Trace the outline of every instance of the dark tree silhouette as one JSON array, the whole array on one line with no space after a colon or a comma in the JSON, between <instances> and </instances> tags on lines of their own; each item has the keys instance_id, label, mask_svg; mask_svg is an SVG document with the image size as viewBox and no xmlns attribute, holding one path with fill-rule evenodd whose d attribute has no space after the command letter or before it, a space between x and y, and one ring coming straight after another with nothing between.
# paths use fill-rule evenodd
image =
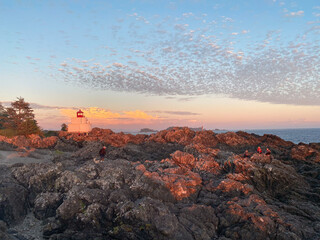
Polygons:
<instances>
[{"instance_id":1,"label":"dark tree silhouette","mask_svg":"<svg viewBox=\"0 0 320 240\"><path fill-rule=\"evenodd\" d=\"M0 102L0 129L4 129L5 125L6 120L7 122L8 114L6 112L6 110L2 105Z\"/></svg>"},{"instance_id":2,"label":"dark tree silhouette","mask_svg":"<svg viewBox=\"0 0 320 240\"><path fill-rule=\"evenodd\" d=\"M68 129L68 127L64 122L61 126L61 131L67 131Z\"/></svg>"},{"instance_id":3,"label":"dark tree silhouette","mask_svg":"<svg viewBox=\"0 0 320 240\"><path fill-rule=\"evenodd\" d=\"M20 97L16 101L11 103L11 107L6 108L7 119L4 123L5 128L14 129L18 131L18 134L27 135L35 133L40 133L40 129L35 119L34 118L33 109L31 109L30 104L24 101L24 98Z\"/></svg>"}]
</instances>

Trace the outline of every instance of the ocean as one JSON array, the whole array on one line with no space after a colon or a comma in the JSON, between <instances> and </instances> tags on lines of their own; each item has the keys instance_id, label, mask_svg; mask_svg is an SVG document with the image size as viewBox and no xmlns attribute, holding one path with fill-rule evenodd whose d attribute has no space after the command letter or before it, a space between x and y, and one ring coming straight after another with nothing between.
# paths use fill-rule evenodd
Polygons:
<instances>
[{"instance_id":1,"label":"ocean","mask_svg":"<svg viewBox=\"0 0 320 240\"><path fill-rule=\"evenodd\" d=\"M249 133L253 133L262 136L265 134L271 134L276 135L283 139L287 141L290 141L297 144L301 142L308 144L309 143L319 143L320 141L320 128L301 128L297 129L256 129L248 130L250 129L240 130ZM217 133L227 132L228 131L213 131ZM231 130L236 132L238 130Z\"/></svg>"},{"instance_id":2,"label":"ocean","mask_svg":"<svg viewBox=\"0 0 320 240\"><path fill-rule=\"evenodd\" d=\"M235 131L233 132L242 131L252 133L262 136L265 134L271 134L276 135L283 139L287 141L290 141L296 144L300 143L301 142L308 144L309 143L319 143L320 141L320 128L301 128L297 129L252 129L230 130L211 130L217 133L224 133L230 131ZM141 134L148 134L148 135L153 133L155 132L147 132ZM140 134L142 133L136 132L131 132L131 134Z\"/></svg>"}]
</instances>

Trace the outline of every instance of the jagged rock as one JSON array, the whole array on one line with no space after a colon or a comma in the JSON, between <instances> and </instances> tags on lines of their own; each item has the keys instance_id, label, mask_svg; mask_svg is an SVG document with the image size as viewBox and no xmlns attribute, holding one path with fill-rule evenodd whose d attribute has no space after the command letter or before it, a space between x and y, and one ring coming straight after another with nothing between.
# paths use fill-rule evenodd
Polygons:
<instances>
[{"instance_id":1,"label":"jagged rock","mask_svg":"<svg viewBox=\"0 0 320 240\"><path fill-rule=\"evenodd\" d=\"M43 139L38 135L34 134L33 134L29 136L28 137L28 138L30 142L30 146L37 148L48 148L53 146L56 142L58 138L56 137L51 137Z\"/></svg>"},{"instance_id":2,"label":"jagged rock","mask_svg":"<svg viewBox=\"0 0 320 240\"><path fill-rule=\"evenodd\" d=\"M0 239L3 240L13 240L13 238L9 237L11 236L7 234L7 226L5 222L0 220Z\"/></svg>"},{"instance_id":3,"label":"jagged rock","mask_svg":"<svg viewBox=\"0 0 320 240\"><path fill-rule=\"evenodd\" d=\"M245 145L249 144L249 141L245 138L238 134L234 132L229 132L225 133L217 134L217 138L219 142L224 143L231 146L241 145Z\"/></svg>"},{"instance_id":4,"label":"jagged rock","mask_svg":"<svg viewBox=\"0 0 320 240\"><path fill-rule=\"evenodd\" d=\"M6 137L0 136L0 142L4 142L14 146L17 147L24 148L28 147L43 148L49 148L53 147L56 143L58 139L58 138L54 136L45 138L41 138L39 135L33 134L27 137L25 136L16 136L12 138L8 138Z\"/></svg>"},{"instance_id":5,"label":"jagged rock","mask_svg":"<svg viewBox=\"0 0 320 240\"><path fill-rule=\"evenodd\" d=\"M179 221L184 227L193 237L193 239L207 239L209 240L217 237L218 222L219 222L218 218L216 217L215 212L213 208L209 206L195 204L184 208L180 210L179 217L178 216Z\"/></svg>"},{"instance_id":6,"label":"jagged rock","mask_svg":"<svg viewBox=\"0 0 320 240\"><path fill-rule=\"evenodd\" d=\"M183 145L187 145L191 143L191 141L195 135L195 132L190 129L185 127L184 128L180 128L176 127L171 130L164 130L159 132L155 134L151 134L151 135L148 140L151 141L153 141L161 143L178 143Z\"/></svg>"},{"instance_id":7,"label":"jagged rock","mask_svg":"<svg viewBox=\"0 0 320 240\"><path fill-rule=\"evenodd\" d=\"M89 159L91 160L95 158L99 157L99 150L104 146L103 143L99 142L95 142L89 141L91 142L85 142L83 143L83 147L78 150L72 154L72 157L79 159L87 160Z\"/></svg>"},{"instance_id":8,"label":"jagged rock","mask_svg":"<svg viewBox=\"0 0 320 240\"><path fill-rule=\"evenodd\" d=\"M54 148L56 150L66 152L74 152L78 150L79 149L78 144L74 141L73 140L59 139L56 144Z\"/></svg>"},{"instance_id":9,"label":"jagged rock","mask_svg":"<svg viewBox=\"0 0 320 240\"><path fill-rule=\"evenodd\" d=\"M176 200L180 200L191 197L196 196L197 192L199 191L202 180L198 173L193 172L185 167L181 167L177 165L173 161L169 159L161 160L161 165L156 169L150 167L147 171L144 165L137 165L136 169L142 172L144 176L151 179L156 182L158 182L165 185L167 189L169 189L172 194Z\"/></svg>"},{"instance_id":10,"label":"jagged rock","mask_svg":"<svg viewBox=\"0 0 320 240\"><path fill-rule=\"evenodd\" d=\"M106 210L108 192L97 189L91 189L83 187L75 187L67 193L66 198L61 205L57 208L57 217L61 219L69 224L73 224L82 225L82 228L86 228L91 227L100 228L100 222L104 222L103 217Z\"/></svg>"},{"instance_id":11,"label":"jagged rock","mask_svg":"<svg viewBox=\"0 0 320 240\"><path fill-rule=\"evenodd\" d=\"M218 163L210 156L205 156L198 158L196 158L191 154L185 152L177 151L170 155L172 156L172 161L177 165L188 168L188 169L198 171L205 171L209 173L217 173L220 171L220 167Z\"/></svg>"},{"instance_id":12,"label":"jagged rock","mask_svg":"<svg viewBox=\"0 0 320 240\"><path fill-rule=\"evenodd\" d=\"M200 132L196 132L196 134L192 141L195 144L199 144L204 147L202 148L204 149L208 148L212 148L216 147L219 142L219 140L214 132L210 131L198 131Z\"/></svg>"},{"instance_id":13,"label":"jagged rock","mask_svg":"<svg viewBox=\"0 0 320 240\"><path fill-rule=\"evenodd\" d=\"M125 227L128 229L121 229L121 226L117 228L122 230L123 236L130 228L132 232L133 231L137 231L138 228L141 231L147 231L151 236L149 237L156 239L192 239L185 229L180 225L177 217L173 214L171 212L167 206L160 201L154 199L148 198L143 198L135 203L131 202L126 202L118 209L120 210L118 214L120 218L124 221L130 223ZM114 236L120 233L113 232Z\"/></svg>"},{"instance_id":14,"label":"jagged rock","mask_svg":"<svg viewBox=\"0 0 320 240\"><path fill-rule=\"evenodd\" d=\"M50 237L50 235L52 239L55 239L55 237L59 238L58 234L62 234L65 230L66 226L58 219L54 218L49 218L45 220L45 224L42 231L44 237Z\"/></svg>"},{"instance_id":15,"label":"jagged rock","mask_svg":"<svg viewBox=\"0 0 320 240\"><path fill-rule=\"evenodd\" d=\"M310 161L318 163L320 163L320 151L305 144L299 144L291 149L291 157L294 159L301 161Z\"/></svg>"},{"instance_id":16,"label":"jagged rock","mask_svg":"<svg viewBox=\"0 0 320 240\"><path fill-rule=\"evenodd\" d=\"M58 193L52 192L47 192L45 193L41 193L36 197L34 205L34 214L37 219L43 219L55 216L57 207L62 203L62 195Z\"/></svg>"},{"instance_id":17,"label":"jagged rock","mask_svg":"<svg viewBox=\"0 0 320 240\"><path fill-rule=\"evenodd\" d=\"M56 180L54 184L54 188L58 191L64 193L64 192L68 192L73 186L85 186L86 178L85 174L83 174L67 170L65 171L63 171Z\"/></svg>"},{"instance_id":18,"label":"jagged rock","mask_svg":"<svg viewBox=\"0 0 320 240\"><path fill-rule=\"evenodd\" d=\"M56 179L60 176L61 172L58 166L53 164L47 163L40 163L36 164L32 162L31 164L19 166L12 169L12 174L15 179L24 187L28 189L30 193L29 196L29 204L33 205L37 194L43 192L49 192L55 190L55 183Z\"/></svg>"},{"instance_id":19,"label":"jagged rock","mask_svg":"<svg viewBox=\"0 0 320 240\"><path fill-rule=\"evenodd\" d=\"M283 223L281 219L278 214L268 207L267 204L257 195L253 194L243 199L239 198L235 198L231 201L224 202L218 206L217 211L217 215L220 219L219 224L219 228L226 237L233 239L276 239L277 230L277 226Z\"/></svg>"},{"instance_id":20,"label":"jagged rock","mask_svg":"<svg viewBox=\"0 0 320 240\"><path fill-rule=\"evenodd\" d=\"M221 239L320 239L320 188L319 143L294 145L273 135L260 136L243 132L216 134L211 131L193 131L187 128L175 128L148 135L129 135L96 128L87 135L60 132L57 142L52 138L47 145L46 140L36 136L0 140L11 146L25 147L30 155L40 158L45 146L56 149L52 153L55 157L52 163L30 164L16 164L9 168L0 166L0 219L13 226L24 217L27 211L32 211L43 224L43 235L49 239ZM95 163L93 159L103 145L107 145L107 154L103 162ZM271 156L255 153L258 146L271 149ZM0 224L0 236L11 236ZM18 230L11 235L24 237ZM250 156L244 157L244 150L251 151ZM60 150L72 152L65 153Z\"/></svg>"},{"instance_id":21,"label":"jagged rock","mask_svg":"<svg viewBox=\"0 0 320 240\"><path fill-rule=\"evenodd\" d=\"M1 137L0 135L0 150L8 151L12 151L16 149L18 147L16 146L15 146L12 144L1 140L2 135Z\"/></svg>"},{"instance_id":22,"label":"jagged rock","mask_svg":"<svg viewBox=\"0 0 320 240\"><path fill-rule=\"evenodd\" d=\"M5 221L8 225L12 225L18 223L26 215L27 211L27 207L28 203L27 202L28 192L26 188L18 184L18 182L10 176L10 168L0 165L0 220Z\"/></svg>"}]
</instances>

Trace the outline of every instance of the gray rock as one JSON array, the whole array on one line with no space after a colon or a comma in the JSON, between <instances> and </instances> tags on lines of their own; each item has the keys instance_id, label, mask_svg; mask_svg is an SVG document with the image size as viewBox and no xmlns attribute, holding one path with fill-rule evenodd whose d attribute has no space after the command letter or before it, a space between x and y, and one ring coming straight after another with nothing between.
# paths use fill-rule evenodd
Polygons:
<instances>
[{"instance_id":1,"label":"gray rock","mask_svg":"<svg viewBox=\"0 0 320 240\"><path fill-rule=\"evenodd\" d=\"M0 166L0 220L6 222L9 226L15 224L23 219L27 212L28 200L27 202L28 193L27 189L23 186L19 185L17 181L11 177L9 168L4 166Z\"/></svg>"},{"instance_id":2,"label":"gray rock","mask_svg":"<svg viewBox=\"0 0 320 240\"><path fill-rule=\"evenodd\" d=\"M34 204L34 211L33 209L34 214L37 219L43 219L55 216L56 214L56 210L62 202L62 195L59 193L51 192L48 192L44 193L40 193L36 198Z\"/></svg>"}]
</instances>

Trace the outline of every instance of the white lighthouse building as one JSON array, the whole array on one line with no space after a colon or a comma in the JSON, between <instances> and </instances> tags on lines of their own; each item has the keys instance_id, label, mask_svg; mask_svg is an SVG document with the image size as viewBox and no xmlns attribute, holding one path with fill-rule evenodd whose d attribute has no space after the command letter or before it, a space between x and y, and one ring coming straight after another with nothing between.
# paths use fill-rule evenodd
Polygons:
<instances>
[{"instance_id":1,"label":"white lighthouse building","mask_svg":"<svg viewBox=\"0 0 320 240\"><path fill-rule=\"evenodd\" d=\"M77 113L77 117L75 117L71 119L71 123L68 126L68 132L86 133L90 132L92 128L90 123L87 118L86 118L81 110L80 109Z\"/></svg>"}]
</instances>

